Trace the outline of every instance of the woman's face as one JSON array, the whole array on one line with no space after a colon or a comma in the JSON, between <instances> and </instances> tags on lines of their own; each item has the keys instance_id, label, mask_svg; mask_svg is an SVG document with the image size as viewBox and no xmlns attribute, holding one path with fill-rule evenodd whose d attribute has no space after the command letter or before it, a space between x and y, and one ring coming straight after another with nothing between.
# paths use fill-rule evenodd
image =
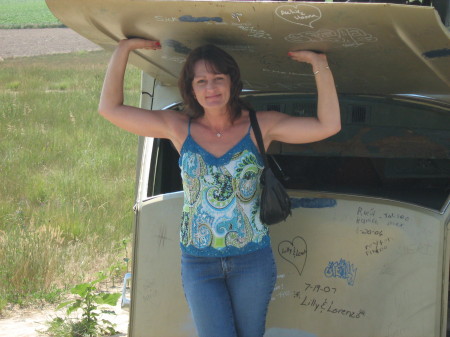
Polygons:
<instances>
[{"instance_id":1,"label":"woman's face","mask_svg":"<svg viewBox=\"0 0 450 337\"><path fill-rule=\"evenodd\" d=\"M218 74L210 72L212 67L206 65L205 61L201 60L194 65L194 77L192 83L193 92L198 102L205 110L209 109L226 108L229 102L231 86L231 80L229 75L222 74Z\"/></svg>"}]
</instances>

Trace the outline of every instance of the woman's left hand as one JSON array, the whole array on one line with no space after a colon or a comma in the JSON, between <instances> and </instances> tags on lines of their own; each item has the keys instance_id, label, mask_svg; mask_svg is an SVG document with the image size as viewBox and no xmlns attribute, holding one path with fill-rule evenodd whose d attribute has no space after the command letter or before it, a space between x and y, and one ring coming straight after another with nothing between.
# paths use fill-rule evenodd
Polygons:
<instances>
[{"instance_id":1,"label":"woman's left hand","mask_svg":"<svg viewBox=\"0 0 450 337\"><path fill-rule=\"evenodd\" d=\"M328 66L328 63L326 55L322 53L319 53L311 51L290 51L292 52L288 52L288 56L293 60L299 62L303 62L311 64L313 68L318 67L324 67Z\"/></svg>"}]
</instances>

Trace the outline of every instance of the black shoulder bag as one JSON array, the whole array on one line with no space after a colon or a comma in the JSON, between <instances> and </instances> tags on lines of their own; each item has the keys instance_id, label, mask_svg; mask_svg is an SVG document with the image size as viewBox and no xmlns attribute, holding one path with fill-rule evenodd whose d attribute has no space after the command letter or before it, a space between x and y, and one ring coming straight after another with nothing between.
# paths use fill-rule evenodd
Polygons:
<instances>
[{"instance_id":1,"label":"black shoulder bag","mask_svg":"<svg viewBox=\"0 0 450 337\"><path fill-rule=\"evenodd\" d=\"M251 108L249 112L251 125L257 141L260 153L264 161L264 168L261 177L262 193L260 203L261 204L260 211L260 218L262 222L267 225L273 225L286 219L291 213L291 201L284 187L275 176L269 165L262 138L261 132L257 120L255 111Z\"/></svg>"}]
</instances>

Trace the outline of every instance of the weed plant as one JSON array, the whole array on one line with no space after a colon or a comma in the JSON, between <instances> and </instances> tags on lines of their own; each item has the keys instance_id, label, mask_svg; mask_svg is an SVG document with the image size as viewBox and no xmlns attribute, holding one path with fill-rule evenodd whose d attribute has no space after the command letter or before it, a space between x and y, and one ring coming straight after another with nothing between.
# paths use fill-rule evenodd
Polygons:
<instances>
[{"instance_id":1,"label":"weed plant","mask_svg":"<svg viewBox=\"0 0 450 337\"><path fill-rule=\"evenodd\" d=\"M59 27L63 27L63 24L51 13L46 4L45 0L0 0L0 29L11 28L38 28Z\"/></svg>"},{"instance_id":2,"label":"weed plant","mask_svg":"<svg viewBox=\"0 0 450 337\"><path fill-rule=\"evenodd\" d=\"M124 242L129 242L132 226L137 137L121 130L103 119L97 112L98 101L105 71L110 54L106 51L27 58L8 59L0 65L0 177L0 305L4 307L8 303L25 304L38 298L57 302L61 290L87 280L99 270L106 270L114 265L116 271L124 257ZM131 65L127 71L125 82L127 104L138 105L140 71Z\"/></svg>"},{"instance_id":3,"label":"weed plant","mask_svg":"<svg viewBox=\"0 0 450 337\"><path fill-rule=\"evenodd\" d=\"M67 308L66 317L57 317L48 323L48 329L41 334L53 337L83 337L110 336L116 334L115 325L106 318L100 318L101 314L115 314L104 306L112 307L115 306L120 296L120 293L111 294L98 292L97 284L106 279L107 275L100 273L94 281L79 284L72 288L70 292L77 297L61 304L57 308ZM73 319L69 316L76 311L81 312L81 318Z\"/></svg>"}]
</instances>

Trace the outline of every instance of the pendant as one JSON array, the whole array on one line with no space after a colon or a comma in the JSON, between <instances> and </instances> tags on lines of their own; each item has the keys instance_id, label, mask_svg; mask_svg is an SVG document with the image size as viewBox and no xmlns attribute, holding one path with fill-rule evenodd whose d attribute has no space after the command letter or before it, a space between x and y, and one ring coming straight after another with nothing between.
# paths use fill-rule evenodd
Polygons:
<instances>
[{"instance_id":1,"label":"pendant","mask_svg":"<svg viewBox=\"0 0 450 337\"><path fill-rule=\"evenodd\" d=\"M223 137L221 136L223 135L219 132L217 132L216 136L219 138Z\"/></svg>"}]
</instances>

